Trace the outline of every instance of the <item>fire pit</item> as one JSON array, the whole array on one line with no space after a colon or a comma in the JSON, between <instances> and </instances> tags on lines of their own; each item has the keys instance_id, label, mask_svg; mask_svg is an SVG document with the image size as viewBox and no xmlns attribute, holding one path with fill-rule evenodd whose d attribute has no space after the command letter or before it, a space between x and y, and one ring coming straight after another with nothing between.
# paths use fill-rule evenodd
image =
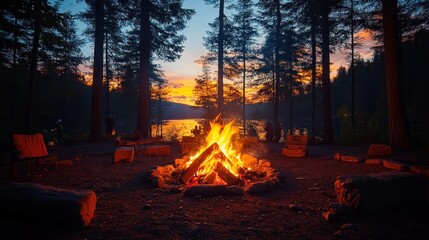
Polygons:
<instances>
[{"instance_id":1,"label":"fire pit","mask_svg":"<svg viewBox=\"0 0 429 240\"><path fill-rule=\"evenodd\" d=\"M259 154L253 154L252 148L263 143L238 138L238 129L234 124L234 120L224 125L219 115L216 119L210 122L210 131L205 138L204 142L200 147L196 154L192 156L186 156L181 159L176 159L174 165L159 166L150 172L149 180L157 187L166 189L176 192L184 192L186 196L206 196L250 193L248 194L254 194L266 191L274 188L279 182L279 172L275 169L271 167L271 163L266 160L257 158ZM265 144L265 149L268 149Z\"/></svg>"}]
</instances>

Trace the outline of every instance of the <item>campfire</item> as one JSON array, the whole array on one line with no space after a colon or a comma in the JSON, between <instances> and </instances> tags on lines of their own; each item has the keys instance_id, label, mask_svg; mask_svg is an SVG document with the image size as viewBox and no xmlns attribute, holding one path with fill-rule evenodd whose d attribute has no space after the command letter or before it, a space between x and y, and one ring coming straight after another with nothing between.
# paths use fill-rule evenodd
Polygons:
<instances>
[{"instance_id":1,"label":"campfire","mask_svg":"<svg viewBox=\"0 0 429 240\"><path fill-rule=\"evenodd\" d=\"M226 193L243 193L241 192L255 193L264 191L274 188L279 182L279 175L278 171L272 168L269 161L257 158L261 156L261 151L266 154L268 153L268 147L256 138L239 138L239 130L234 124L234 120L224 124L219 114L214 120L210 122L210 130L194 155L190 156L185 156L181 159L176 159L174 165L159 166L155 169L151 171L149 179L158 187L168 189L188 192L189 190L193 191L197 188L204 188L205 194L198 191L198 195L210 194L210 189L216 189L217 194L220 189L224 189ZM262 150L256 153L255 149Z\"/></svg>"}]
</instances>

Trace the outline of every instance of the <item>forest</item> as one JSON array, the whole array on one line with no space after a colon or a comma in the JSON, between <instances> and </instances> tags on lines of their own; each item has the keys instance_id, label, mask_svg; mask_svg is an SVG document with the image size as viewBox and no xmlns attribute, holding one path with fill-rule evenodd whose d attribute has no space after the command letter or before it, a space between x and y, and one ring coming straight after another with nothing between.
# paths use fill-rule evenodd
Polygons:
<instances>
[{"instance_id":1,"label":"forest","mask_svg":"<svg viewBox=\"0 0 429 240\"><path fill-rule=\"evenodd\" d=\"M406 149L412 148L429 149L428 84L429 0L321 0L204 0L219 11L218 17L209 24L204 42L207 52L195 61L201 65L201 75L195 76L194 95L198 97L194 105L203 109L208 120L220 113L225 117L245 120L249 114L254 119L265 119L275 123L284 123L284 129L307 128L311 136L326 143L360 144L365 143L389 143L394 147ZM70 138L98 141L103 139L104 117L111 114L125 123L126 130L143 138L151 137L150 124L169 117L162 114L163 108L168 107L168 80L159 62L173 62L180 58L186 38L183 31L196 10L183 8L183 0L76 0L86 6L85 11L76 14L59 10L64 1L32 0L3 0L0 9L0 73L2 81L0 89L0 109L1 143L9 142L12 133L32 133L52 129L56 120L60 118L67 123L66 133ZM346 52L349 64L340 68L331 80L330 55L337 51ZM371 36L373 54L370 58L360 55L364 40L363 36ZM264 113L246 114L246 106L257 103L267 103ZM93 51L89 58L82 53L84 43L90 43ZM76 21L85 22L86 29L78 29ZM82 71L84 65L90 66L90 73ZM250 88L257 89L256 94L248 94Z\"/></svg>"}]
</instances>

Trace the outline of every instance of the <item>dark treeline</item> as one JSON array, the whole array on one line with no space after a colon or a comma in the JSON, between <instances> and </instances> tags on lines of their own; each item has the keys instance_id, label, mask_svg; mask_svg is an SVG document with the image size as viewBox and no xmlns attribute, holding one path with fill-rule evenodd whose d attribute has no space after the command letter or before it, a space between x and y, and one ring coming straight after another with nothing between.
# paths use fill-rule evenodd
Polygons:
<instances>
[{"instance_id":1,"label":"dark treeline","mask_svg":"<svg viewBox=\"0 0 429 240\"><path fill-rule=\"evenodd\" d=\"M326 142L338 141L351 143L388 142L397 147L424 145L428 139L428 100L425 94L428 90L427 53L429 6L426 0L383 1L377 0L325 0L321 1L309 0L205 0L220 12L209 26L204 42L208 52L198 60L202 67L202 75L196 77L194 93L198 98L195 104L205 110L207 119L221 112L227 117L240 118L264 118L276 124L281 122L284 129L307 128L312 136L319 136ZM166 80L158 61L173 62L181 56L185 39L181 32L195 11L182 8L183 0L83 0L78 2L86 5L86 10L74 16L70 13L58 11L62 1L32 0L7 0L0 8L0 73L2 77L0 115L2 128L11 130L2 132L2 139L7 139L12 132L37 132L52 128L57 118L62 118L67 132L95 140L101 139L104 117L112 113L121 125L143 137L150 137L150 123L162 119L163 102L168 96ZM331 54L339 50L347 52L349 64L339 69L336 78L330 78ZM375 43L373 57L364 59L359 54L365 42L359 37L364 32L371 35ZM94 47L93 55L87 60L80 52L85 39ZM263 111L247 112L246 107L251 102L269 103ZM85 22L84 39L78 34L75 20ZM88 64L91 73L84 74L79 67ZM250 87L258 89L254 96L247 93ZM212 65L217 67L215 72L210 69Z\"/></svg>"},{"instance_id":2,"label":"dark treeline","mask_svg":"<svg viewBox=\"0 0 429 240\"><path fill-rule=\"evenodd\" d=\"M335 1L313 1L309 0L273 1L247 1L245 6L242 1L225 1L226 7L229 11L223 15L223 77L238 91L234 102L234 95L223 94L225 103L222 112L229 117L248 116L252 118L262 118L275 124L281 122L284 129L307 128L312 136L319 136L326 142L338 141L352 143L387 142L396 147L408 148L411 144L420 145L428 141L428 111L426 105L427 99L424 94L427 89L427 60L422 56L428 53L425 43L428 30L428 1L378 1L374 0L360 1L351 0ZM196 79L195 95L199 96L196 105L205 108L208 119L217 112L212 109L220 108L217 104L216 90L225 80L219 81L219 73L211 73L210 64L217 64L219 52L217 37L221 31L218 17L213 23L205 41L206 46L209 52L199 60L203 65L203 74ZM348 65L339 69L337 77L331 79L330 74L331 54L340 50L347 53ZM374 43L373 56L364 60L360 54L364 44L369 41L361 38L366 34L371 36ZM245 108L239 109L247 101L272 103L263 109L257 108L252 112L244 114ZM257 87L257 93L249 100L245 93L246 87L240 92L240 85ZM245 41L249 41L242 50L235 48ZM257 32L257 41L251 33L255 28ZM224 92L228 86L223 86Z\"/></svg>"}]
</instances>

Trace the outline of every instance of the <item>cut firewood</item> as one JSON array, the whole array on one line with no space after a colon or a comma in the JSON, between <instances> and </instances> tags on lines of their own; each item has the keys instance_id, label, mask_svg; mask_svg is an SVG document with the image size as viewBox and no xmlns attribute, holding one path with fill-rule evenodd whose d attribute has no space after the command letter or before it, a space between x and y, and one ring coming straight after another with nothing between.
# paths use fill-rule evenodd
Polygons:
<instances>
[{"instance_id":1,"label":"cut firewood","mask_svg":"<svg viewBox=\"0 0 429 240\"><path fill-rule=\"evenodd\" d=\"M228 186L231 185L238 185L240 182L241 184L241 179L237 177L233 174L226 168L224 167L222 163L218 162L216 167L218 175L222 180L226 182Z\"/></svg>"},{"instance_id":2,"label":"cut firewood","mask_svg":"<svg viewBox=\"0 0 429 240\"><path fill-rule=\"evenodd\" d=\"M219 149L219 147L217 143L213 143L213 144L204 150L190 165L183 173L180 179L181 182L187 184L192 177L198 170L198 169L205 160L215 151Z\"/></svg>"}]
</instances>

